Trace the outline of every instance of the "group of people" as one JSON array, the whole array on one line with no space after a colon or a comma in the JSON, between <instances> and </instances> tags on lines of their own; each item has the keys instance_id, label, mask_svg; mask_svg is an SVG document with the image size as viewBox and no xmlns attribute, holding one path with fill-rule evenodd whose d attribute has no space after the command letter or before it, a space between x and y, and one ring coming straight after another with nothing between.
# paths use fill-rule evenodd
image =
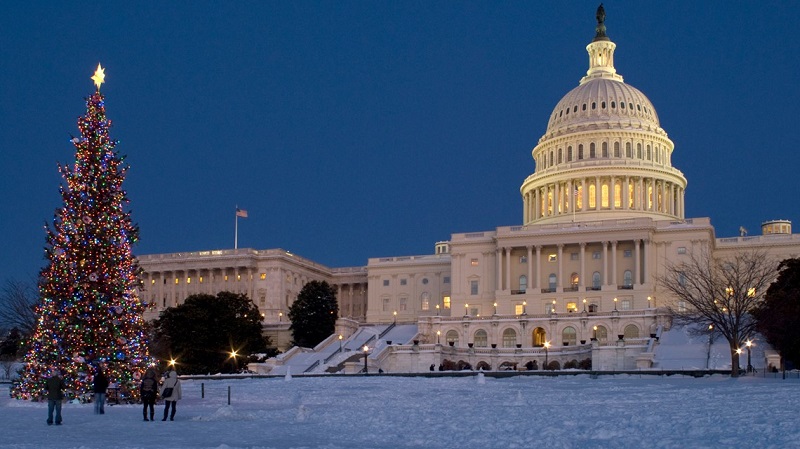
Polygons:
<instances>
[{"instance_id":1,"label":"group of people","mask_svg":"<svg viewBox=\"0 0 800 449\"><path fill-rule=\"evenodd\" d=\"M162 421L173 420L176 413L176 404L182 397L181 384L176 371L172 370L167 371L163 383L159 386L155 369L149 368L145 373L139 386L143 409L144 421L154 421L154 408L157 397L161 397L165 401L165 406ZM58 367L51 367L45 382L46 395L48 402L48 410L47 425L62 425L62 419L61 410L66 384ZM94 376L93 388L94 398L94 408L95 414L104 414L104 408L109 381L102 366L99 366Z\"/></svg>"}]
</instances>

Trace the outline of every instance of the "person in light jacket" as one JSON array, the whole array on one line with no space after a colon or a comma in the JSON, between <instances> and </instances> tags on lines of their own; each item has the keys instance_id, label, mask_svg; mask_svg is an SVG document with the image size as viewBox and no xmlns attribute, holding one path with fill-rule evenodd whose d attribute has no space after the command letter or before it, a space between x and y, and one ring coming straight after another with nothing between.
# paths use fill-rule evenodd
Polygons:
<instances>
[{"instance_id":1,"label":"person in light jacket","mask_svg":"<svg viewBox=\"0 0 800 449\"><path fill-rule=\"evenodd\" d=\"M165 401L165 407L162 421L166 421L169 414L169 419L173 422L176 411L176 402L181 399L181 384L177 376L177 372L174 370L166 372L166 378L160 389L159 394ZM173 389L168 395L164 391L169 388ZM169 412L171 406L171 415Z\"/></svg>"}]
</instances>

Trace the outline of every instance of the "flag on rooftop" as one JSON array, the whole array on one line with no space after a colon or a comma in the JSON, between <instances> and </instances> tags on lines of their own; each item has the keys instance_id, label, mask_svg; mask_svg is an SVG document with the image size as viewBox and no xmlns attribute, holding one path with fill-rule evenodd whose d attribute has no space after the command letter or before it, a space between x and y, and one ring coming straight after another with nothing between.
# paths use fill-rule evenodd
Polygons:
<instances>
[{"instance_id":1,"label":"flag on rooftop","mask_svg":"<svg viewBox=\"0 0 800 449\"><path fill-rule=\"evenodd\" d=\"M239 217L246 218L248 217L248 213L247 210L237 208L236 211L236 216Z\"/></svg>"}]
</instances>

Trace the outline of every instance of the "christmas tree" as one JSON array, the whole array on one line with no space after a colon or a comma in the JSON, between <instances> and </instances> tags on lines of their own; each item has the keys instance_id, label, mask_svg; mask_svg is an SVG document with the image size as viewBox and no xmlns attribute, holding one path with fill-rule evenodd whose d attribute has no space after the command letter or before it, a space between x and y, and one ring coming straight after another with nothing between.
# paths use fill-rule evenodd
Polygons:
<instances>
[{"instance_id":1,"label":"christmas tree","mask_svg":"<svg viewBox=\"0 0 800 449\"><path fill-rule=\"evenodd\" d=\"M155 361L149 356L142 314L145 307L137 295L137 288L141 286L140 269L131 248L138 238L138 227L132 223L130 213L123 208L129 201L121 187L129 167L115 150L116 142L109 137L110 120L106 118L104 99L99 87L104 81L104 70L99 64L93 78L98 89L86 101L86 114L77 119L81 136L70 139L76 149L74 166L58 165L64 181L60 187L63 204L56 212L52 227L46 226L46 241L45 254L49 264L41 270L39 285L40 301L36 309L38 321L27 352L21 382L13 388L14 397L37 400L41 397L48 372L55 366L62 371L69 393L80 398L91 392L93 376L97 368L102 366L110 381L118 383L121 391L136 396L134 384L143 371Z\"/></svg>"}]
</instances>

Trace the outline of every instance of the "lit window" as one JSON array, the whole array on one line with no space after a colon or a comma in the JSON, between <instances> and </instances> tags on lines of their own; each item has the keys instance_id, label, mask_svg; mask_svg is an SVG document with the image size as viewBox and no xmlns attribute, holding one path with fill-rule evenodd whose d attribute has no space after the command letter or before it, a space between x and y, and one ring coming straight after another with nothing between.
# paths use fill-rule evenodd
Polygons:
<instances>
[{"instance_id":1,"label":"lit window","mask_svg":"<svg viewBox=\"0 0 800 449\"><path fill-rule=\"evenodd\" d=\"M176 285L179 284L179 278L175 278L175 283Z\"/></svg>"},{"instance_id":2,"label":"lit window","mask_svg":"<svg viewBox=\"0 0 800 449\"><path fill-rule=\"evenodd\" d=\"M261 280L265 280L266 278L266 273L260 273L260 278ZM202 280L201 281L202 283Z\"/></svg>"},{"instance_id":3,"label":"lit window","mask_svg":"<svg viewBox=\"0 0 800 449\"><path fill-rule=\"evenodd\" d=\"M478 259L471 259L471 266L478 266L479 264L479 263Z\"/></svg>"},{"instance_id":4,"label":"lit window","mask_svg":"<svg viewBox=\"0 0 800 449\"><path fill-rule=\"evenodd\" d=\"M579 275L576 273L572 273L571 277L570 278L570 283L571 287L576 288L578 287L579 283Z\"/></svg>"},{"instance_id":5,"label":"lit window","mask_svg":"<svg viewBox=\"0 0 800 449\"><path fill-rule=\"evenodd\" d=\"M443 305L444 309L450 309L451 307L451 297L449 296L443 296Z\"/></svg>"},{"instance_id":6,"label":"lit window","mask_svg":"<svg viewBox=\"0 0 800 449\"><path fill-rule=\"evenodd\" d=\"M241 275L237 275L237 281L240 281L241 279Z\"/></svg>"},{"instance_id":7,"label":"lit window","mask_svg":"<svg viewBox=\"0 0 800 449\"><path fill-rule=\"evenodd\" d=\"M567 305L567 311L570 312L577 312L578 308L577 307L577 303L575 302L568 302Z\"/></svg>"},{"instance_id":8,"label":"lit window","mask_svg":"<svg viewBox=\"0 0 800 449\"><path fill-rule=\"evenodd\" d=\"M151 285L154 285L155 283L155 279L152 279L151 281Z\"/></svg>"},{"instance_id":9,"label":"lit window","mask_svg":"<svg viewBox=\"0 0 800 449\"><path fill-rule=\"evenodd\" d=\"M204 281L204 279L201 275L199 278L199 283L203 283Z\"/></svg>"},{"instance_id":10,"label":"lit window","mask_svg":"<svg viewBox=\"0 0 800 449\"><path fill-rule=\"evenodd\" d=\"M519 303L515 304L515 314L517 315L521 315L525 312L524 307L522 303Z\"/></svg>"},{"instance_id":11,"label":"lit window","mask_svg":"<svg viewBox=\"0 0 800 449\"><path fill-rule=\"evenodd\" d=\"M186 283L189 284L191 283L191 277L187 277Z\"/></svg>"},{"instance_id":12,"label":"lit window","mask_svg":"<svg viewBox=\"0 0 800 449\"><path fill-rule=\"evenodd\" d=\"M225 275L224 277L224 281L227 282L228 280L228 275Z\"/></svg>"},{"instance_id":13,"label":"lit window","mask_svg":"<svg viewBox=\"0 0 800 449\"><path fill-rule=\"evenodd\" d=\"M557 261L557 254L551 254L549 255L548 256L548 260L549 262L553 262Z\"/></svg>"}]
</instances>

